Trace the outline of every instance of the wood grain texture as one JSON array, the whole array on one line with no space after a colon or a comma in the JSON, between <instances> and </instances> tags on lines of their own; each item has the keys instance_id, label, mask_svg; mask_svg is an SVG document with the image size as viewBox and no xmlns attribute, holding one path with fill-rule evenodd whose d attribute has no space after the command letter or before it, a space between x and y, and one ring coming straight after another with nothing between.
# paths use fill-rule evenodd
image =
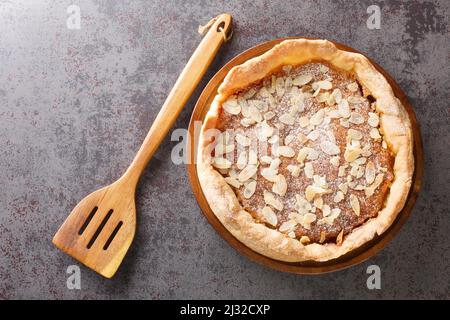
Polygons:
<instances>
[{"instance_id":1,"label":"wood grain texture","mask_svg":"<svg viewBox=\"0 0 450 320\"><path fill-rule=\"evenodd\" d=\"M74 209L53 238L53 243L60 249L95 271L108 278L114 275L122 261L135 235L136 225L135 190L140 177L149 161L166 135L206 71L224 41L224 34L230 34L232 23L232 17L228 14L222 14L216 18L183 70L160 110L135 158L123 176L117 181L110 185L92 193L82 200Z\"/></svg>"},{"instance_id":2,"label":"wood grain texture","mask_svg":"<svg viewBox=\"0 0 450 320\"><path fill-rule=\"evenodd\" d=\"M339 258L325 262L300 262L292 263L275 260L259 254L247 247L239 241L222 225L209 206L205 198L198 180L195 163L197 148L194 142L198 140L199 128L198 121L202 122L216 94L219 86L231 68L244 62L249 59L260 55L271 49L275 45L286 39L296 39L292 37L279 39L263 43L247 50L237 56L227 63L210 81L202 93L195 107L189 124L188 157L187 171L195 195L205 217L214 228L228 243L242 254L254 261L266 266L280 271L301 274L318 274L340 270L362 262L374 255L392 240L409 217L421 186L423 173L423 151L419 125L416 119L413 109L409 103L405 94L391 76L377 64L371 60L372 64L383 74L390 84L397 98L399 98L409 115L412 124L414 136L414 149L415 169L412 185L405 206L389 229L381 235L376 237L361 247ZM333 42L339 49L354 52L360 52L341 44Z\"/></svg>"}]
</instances>

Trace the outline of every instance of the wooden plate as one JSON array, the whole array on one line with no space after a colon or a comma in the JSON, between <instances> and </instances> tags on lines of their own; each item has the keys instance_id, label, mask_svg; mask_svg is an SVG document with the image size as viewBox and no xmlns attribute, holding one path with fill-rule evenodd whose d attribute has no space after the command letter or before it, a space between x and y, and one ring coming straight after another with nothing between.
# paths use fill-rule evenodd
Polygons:
<instances>
[{"instance_id":1,"label":"wooden plate","mask_svg":"<svg viewBox=\"0 0 450 320\"><path fill-rule=\"evenodd\" d=\"M414 135L414 147L415 169L412 185L405 206L389 229L381 235L376 237L356 250L336 259L325 262L312 262L314 261L292 263L275 260L262 255L247 247L233 236L221 223L211 210L201 188L198 178L195 163L196 147L194 143L198 137L200 129L199 121L203 121L217 92L219 86L230 69L235 66L241 64L251 58L261 55L283 40L294 38L282 38L263 43L247 50L235 57L220 69L210 81L201 94L193 111L188 129L189 134L187 155L188 159L187 170L194 194L206 218L218 233L235 249L252 260L266 266L280 271L301 274L316 274L340 270L365 261L387 245L394 237L408 218L415 202L420 188L423 174L423 153L420 129L413 110L404 93L388 73L375 63L371 61L374 66L384 75L392 87L395 93L407 110L413 127ZM358 51L338 43L334 43L339 49L354 52Z\"/></svg>"}]
</instances>

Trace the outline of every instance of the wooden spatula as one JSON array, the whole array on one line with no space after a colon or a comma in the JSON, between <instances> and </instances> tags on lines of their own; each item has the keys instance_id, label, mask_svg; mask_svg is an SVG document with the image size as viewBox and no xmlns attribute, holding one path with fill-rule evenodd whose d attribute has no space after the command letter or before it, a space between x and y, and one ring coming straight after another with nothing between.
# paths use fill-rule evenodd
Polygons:
<instances>
[{"instance_id":1,"label":"wooden spatula","mask_svg":"<svg viewBox=\"0 0 450 320\"><path fill-rule=\"evenodd\" d=\"M200 81L226 37L230 34L232 19L229 14L221 14L208 24L209 29L183 70L157 116L134 160L121 178L112 184L92 193L82 200L74 209L53 238L53 243L60 249L95 271L108 278L114 275L123 259L135 235L136 223L135 194L136 187L140 177L147 164L175 121L188 99Z\"/></svg>"}]
</instances>

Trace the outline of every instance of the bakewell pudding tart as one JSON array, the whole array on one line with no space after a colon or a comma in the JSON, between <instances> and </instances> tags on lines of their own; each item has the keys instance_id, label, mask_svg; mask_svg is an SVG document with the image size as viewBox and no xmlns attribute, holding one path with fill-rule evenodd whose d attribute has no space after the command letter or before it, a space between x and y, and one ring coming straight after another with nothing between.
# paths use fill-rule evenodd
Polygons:
<instances>
[{"instance_id":1,"label":"bakewell pudding tart","mask_svg":"<svg viewBox=\"0 0 450 320\"><path fill-rule=\"evenodd\" d=\"M283 41L264 54L231 69L220 86L202 127L197 158L197 172L202 190L211 209L226 229L245 245L257 252L273 259L290 262L332 260L358 248L389 228L404 205L410 188L414 169L413 154L413 137L408 114L384 77L363 55L340 50L329 41L299 39Z\"/></svg>"}]
</instances>

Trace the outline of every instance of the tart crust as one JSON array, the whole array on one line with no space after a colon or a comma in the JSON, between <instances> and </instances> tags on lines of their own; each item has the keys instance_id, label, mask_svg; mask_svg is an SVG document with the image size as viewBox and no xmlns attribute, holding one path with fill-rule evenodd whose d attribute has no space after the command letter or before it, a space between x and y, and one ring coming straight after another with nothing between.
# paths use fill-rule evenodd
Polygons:
<instances>
[{"instance_id":1,"label":"tart crust","mask_svg":"<svg viewBox=\"0 0 450 320\"><path fill-rule=\"evenodd\" d=\"M225 227L241 242L256 252L274 259L288 262L313 261L325 261L337 258L359 247L387 230L403 207L409 193L414 169L413 150L413 135L408 115L401 103L395 96L388 82L363 55L340 50L332 43L326 40L314 40L298 39L283 41L264 54L231 69L221 85L202 126L197 157L197 172L202 189L211 209ZM256 221L254 217L242 207L232 188L228 185L224 178L211 164L210 137L206 134L207 130L216 128L223 102L233 94L263 80L285 65L297 66L321 59L338 69L351 73L355 78L376 100L376 111L380 117L380 130L394 159L393 168L394 177L383 208L376 217L370 219L344 236L341 243L318 243L302 244L299 239L295 239L277 230L269 228L264 224Z\"/></svg>"}]
</instances>

